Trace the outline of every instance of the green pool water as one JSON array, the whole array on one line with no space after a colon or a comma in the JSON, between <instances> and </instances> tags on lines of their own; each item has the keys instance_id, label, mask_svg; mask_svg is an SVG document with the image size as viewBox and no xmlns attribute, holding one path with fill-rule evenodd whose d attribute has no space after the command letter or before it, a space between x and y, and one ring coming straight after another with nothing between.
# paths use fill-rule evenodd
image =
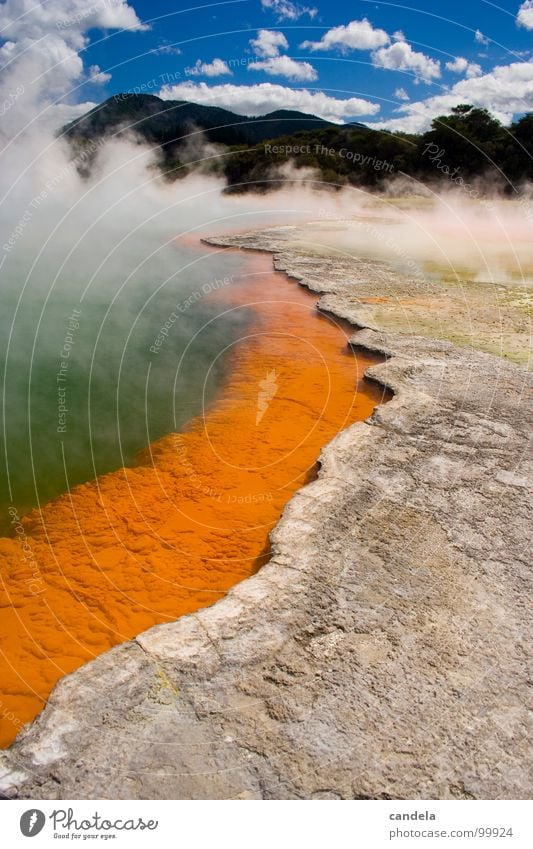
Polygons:
<instances>
[{"instance_id":1,"label":"green pool water","mask_svg":"<svg viewBox=\"0 0 533 849\"><path fill-rule=\"evenodd\" d=\"M0 486L0 532L7 533L10 523L8 508L14 504L20 515L66 491L70 487L135 461L136 454L153 440L180 427L212 399L228 362L220 352L240 336L247 324L247 309L225 311L222 289L238 285L238 256L201 247L180 247L179 242L163 248L150 263L142 263L145 246L129 244L114 261L100 272L86 257L83 268L74 259L58 272L45 256L30 273L20 258L4 265L0 325L3 390L2 467Z\"/></svg>"}]
</instances>

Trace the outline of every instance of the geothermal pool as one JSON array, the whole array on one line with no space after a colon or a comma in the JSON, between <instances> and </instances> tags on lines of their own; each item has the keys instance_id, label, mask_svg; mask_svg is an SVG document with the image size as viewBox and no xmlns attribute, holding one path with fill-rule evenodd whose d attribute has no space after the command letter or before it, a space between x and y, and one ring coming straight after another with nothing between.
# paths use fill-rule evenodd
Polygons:
<instances>
[{"instance_id":1,"label":"geothermal pool","mask_svg":"<svg viewBox=\"0 0 533 849\"><path fill-rule=\"evenodd\" d=\"M223 346L240 336L248 321L246 310L223 314L211 294L235 273L239 260L234 256L217 256L181 241L160 251L147 268L143 263L146 246L124 246L114 264L109 261L97 272L105 248L96 250L93 268L84 254L58 272L59 259L43 261L26 280L26 269L13 269L3 281L0 338L8 341L2 364L5 378L4 457L5 474L0 476L0 532L9 532L11 524L8 508L14 505L21 514L48 501L73 486L133 462L137 452L149 442L180 427L202 409L203 396L209 402L223 375L226 357L219 356L204 385L204 376ZM169 325L170 314L179 314L179 322ZM153 345L163 338L164 345Z\"/></svg>"},{"instance_id":2,"label":"geothermal pool","mask_svg":"<svg viewBox=\"0 0 533 849\"><path fill-rule=\"evenodd\" d=\"M315 310L316 296L273 270L271 256L197 248L196 255L206 255L206 270L189 292L159 303L131 340L131 310L122 326L118 314L113 327L122 359L111 344L108 366L114 389L105 396L106 379L98 387L97 398L89 392L91 359L79 340L76 372L66 363L67 390L79 393L78 418L67 418L60 476L56 475L57 446L48 433L50 461L44 443L33 447L40 475L35 491L58 496L24 515L24 498L31 503L31 488L19 470L20 496L8 508L11 535L0 538L2 631L0 638L0 741L5 747L39 711L57 680L97 655L157 623L166 622L218 601L237 582L254 573L269 558L268 535L292 494L314 475L320 448L349 423L367 418L382 399L382 390L363 379L364 370L377 359L354 354L346 347L351 328ZM83 306L78 329L74 312L71 336L82 331ZM63 345L64 323L58 327L57 339Z\"/></svg>"}]
</instances>

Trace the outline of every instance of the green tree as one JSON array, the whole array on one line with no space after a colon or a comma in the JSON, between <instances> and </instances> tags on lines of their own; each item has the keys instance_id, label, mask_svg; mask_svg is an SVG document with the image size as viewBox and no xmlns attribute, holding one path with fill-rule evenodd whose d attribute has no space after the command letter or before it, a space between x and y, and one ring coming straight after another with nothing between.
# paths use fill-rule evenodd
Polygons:
<instances>
[{"instance_id":1,"label":"green tree","mask_svg":"<svg viewBox=\"0 0 533 849\"><path fill-rule=\"evenodd\" d=\"M430 174L432 168L431 157L436 150L442 151L438 160L452 169L459 168L462 176L481 175L493 169L500 164L505 143L505 130L499 121L486 110L466 104L460 104L452 109L450 115L440 116L432 121L431 130L421 136L418 145L421 168Z\"/></svg>"}]
</instances>

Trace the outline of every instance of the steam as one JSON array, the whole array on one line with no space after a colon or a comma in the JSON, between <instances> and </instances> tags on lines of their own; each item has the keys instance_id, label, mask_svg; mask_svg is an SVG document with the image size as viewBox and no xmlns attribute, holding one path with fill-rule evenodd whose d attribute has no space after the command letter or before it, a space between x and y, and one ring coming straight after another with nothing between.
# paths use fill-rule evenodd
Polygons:
<instances>
[{"instance_id":1,"label":"steam","mask_svg":"<svg viewBox=\"0 0 533 849\"><path fill-rule=\"evenodd\" d=\"M133 462L138 451L150 441L181 426L214 396L227 365L220 353L245 331L250 316L245 307L228 314L219 292L227 279L236 287L243 274L243 259L235 254L216 252L200 245L200 236L305 220L318 201L314 188L302 185L297 193L288 189L266 197L223 194L224 180L198 171L172 183L161 176L159 153L124 137L97 147L88 179L80 176L85 154L75 155L65 140L55 135L59 127L37 113L23 129L16 121L1 153L0 192L0 259L2 278L2 307L0 325L6 404L4 412L5 451L0 514L14 501L21 512L99 474ZM195 137L187 145L187 161L193 165L220 155L220 149ZM341 207L332 197L326 203L329 213ZM164 345L154 344L163 333Z\"/></svg>"},{"instance_id":2,"label":"steam","mask_svg":"<svg viewBox=\"0 0 533 849\"><path fill-rule=\"evenodd\" d=\"M339 232L327 228L321 235L324 244L347 253L390 262L406 273L417 271L421 275L432 276L431 268L447 278L453 276L491 283L521 281L528 284L533 276L533 205L524 197L519 201L502 200L498 196L473 203L456 191L436 193L428 191L425 199L413 198L406 204L406 198L391 198L386 194L367 198L360 206L360 210Z\"/></svg>"},{"instance_id":3,"label":"steam","mask_svg":"<svg viewBox=\"0 0 533 849\"><path fill-rule=\"evenodd\" d=\"M8 39L0 49L5 66L1 88L3 114L0 161L0 267L2 279L1 333L6 405L3 419L6 448L2 503L16 502L24 509L94 475L133 461L139 448L200 412L205 374L212 375L206 398L212 397L223 374L209 369L224 347L246 330L246 309L227 315L218 296L220 280L237 285L244 266L239 255L200 248L199 237L318 219L309 232L313 249L333 247L343 253L388 260L403 270L425 275L430 262L458 273L467 267L472 279L494 282L519 278L524 286L531 280L533 266L532 203L526 191L520 204L498 200L475 204L455 189L406 206L394 198L398 183L378 198L354 187L335 192L311 172L286 165L272 174L285 180L285 186L267 195L224 194L224 180L196 169L183 179L170 182L161 176L158 153L124 137L100 145L88 179L79 176L84 154L76 155L57 133L58 127L93 104L83 97L87 85L94 96L106 75L97 68L86 69L79 54L86 44L86 32L92 27L142 29L142 25L125 0L103 1L89 7L81 0L49 0L28 10L23 0L9 0L0 7L0 22ZM187 143L184 156L189 168L226 154L196 134ZM348 222L341 230L330 227L328 219ZM177 374L177 364L189 344L189 355Z\"/></svg>"}]
</instances>

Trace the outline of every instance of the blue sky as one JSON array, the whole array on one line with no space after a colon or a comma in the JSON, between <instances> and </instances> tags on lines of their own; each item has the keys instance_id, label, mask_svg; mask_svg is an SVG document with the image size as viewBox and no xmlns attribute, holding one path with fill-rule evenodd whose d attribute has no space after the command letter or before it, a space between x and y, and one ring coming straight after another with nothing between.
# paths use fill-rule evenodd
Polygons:
<instances>
[{"instance_id":1,"label":"blue sky","mask_svg":"<svg viewBox=\"0 0 533 849\"><path fill-rule=\"evenodd\" d=\"M498 4L481 0L448 0L447 4L417 0L405 4L331 0L231 0L222 3L182 2L159 0L43 0L37 14L25 0L8 0L0 6L0 27L5 40L0 49L5 55L16 34L21 55L30 37L36 42L36 52L48 44L54 56L64 48L69 87L56 84L57 98L67 102L98 102L119 91L137 91L222 106L244 114L261 114L281 107L301 109L335 121L359 120L371 125L416 131L426 129L434 115L446 112L456 103L465 101L489 108L505 123L533 108L533 0L502 0ZM50 83L59 74L57 65L41 77ZM76 71L71 53L76 53L83 66Z\"/></svg>"}]
</instances>

